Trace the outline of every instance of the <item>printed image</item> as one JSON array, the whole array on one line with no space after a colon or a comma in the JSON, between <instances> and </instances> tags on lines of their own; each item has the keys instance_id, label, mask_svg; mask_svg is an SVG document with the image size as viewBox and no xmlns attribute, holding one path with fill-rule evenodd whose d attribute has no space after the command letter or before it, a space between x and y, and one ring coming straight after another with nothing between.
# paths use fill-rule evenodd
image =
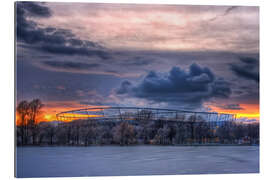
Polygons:
<instances>
[{"instance_id":1,"label":"printed image","mask_svg":"<svg viewBox=\"0 0 270 180\"><path fill-rule=\"evenodd\" d=\"M259 173L259 126L260 122L259 103L259 7L251 6L227 6L144 4L129 4L50 2L15 2L15 109L16 113L15 126L15 176L20 178L39 177L121 176L150 175L217 174L250 173Z\"/></svg>"}]
</instances>

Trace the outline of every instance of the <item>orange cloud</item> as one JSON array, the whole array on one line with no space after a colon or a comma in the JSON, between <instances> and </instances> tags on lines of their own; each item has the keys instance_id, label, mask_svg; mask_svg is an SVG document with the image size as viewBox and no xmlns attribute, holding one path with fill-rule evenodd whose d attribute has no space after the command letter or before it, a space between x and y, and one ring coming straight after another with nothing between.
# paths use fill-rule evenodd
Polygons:
<instances>
[{"instance_id":1,"label":"orange cloud","mask_svg":"<svg viewBox=\"0 0 270 180\"><path fill-rule=\"evenodd\" d=\"M87 108L96 108L95 111L100 110L97 108L100 108L109 107L107 106L88 106L82 105L77 102L73 101L67 101L61 102L55 101L51 101L46 103L43 109L44 113L43 116L42 121L53 121L57 120L56 114L60 113L61 112L69 111L78 109ZM76 115L72 114L71 116L74 117L76 116L77 120L79 117L83 117L83 115ZM97 117L99 115L92 115L91 117ZM88 114L89 118L90 116Z\"/></svg>"},{"instance_id":2,"label":"orange cloud","mask_svg":"<svg viewBox=\"0 0 270 180\"><path fill-rule=\"evenodd\" d=\"M223 113L236 114L236 118L242 118L255 119L259 120L260 116L259 111L259 104L240 104L240 108L241 107L243 108L238 110L230 109L224 109L220 107L214 106L210 106L211 109L216 112Z\"/></svg>"},{"instance_id":3,"label":"orange cloud","mask_svg":"<svg viewBox=\"0 0 270 180\"><path fill-rule=\"evenodd\" d=\"M48 101L50 102L45 102L41 112L37 117L36 121L39 123L39 122L50 121L56 121L57 119L56 114L61 112L73 110L77 109L88 108L96 108L95 111L100 110L97 108L102 108L106 107L108 106L88 106L82 105L77 102L73 101L66 101L62 102L58 101ZM17 112L16 113L16 125L20 125L21 123L21 118ZM83 117L83 115L76 115L76 117L75 119L77 119L80 117L78 116ZM98 115L89 115L89 117L98 117ZM75 115L72 114L72 117L74 117Z\"/></svg>"}]
</instances>

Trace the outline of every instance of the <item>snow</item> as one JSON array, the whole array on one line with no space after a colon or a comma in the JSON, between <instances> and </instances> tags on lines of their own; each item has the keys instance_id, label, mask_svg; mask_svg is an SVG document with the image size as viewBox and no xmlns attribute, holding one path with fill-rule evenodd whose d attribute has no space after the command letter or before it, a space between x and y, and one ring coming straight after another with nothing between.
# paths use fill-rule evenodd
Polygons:
<instances>
[{"instance_id":1,"label":"snow","mask_svg":"<svg viewBox=\"0 0 270 180\"><path fill-rule=\"evenodd\" d=\"M91 147L17 147L17 177L62 177L95 176L112 176L135 175L170 175L183 174L242 173L259 173L259 146L169 146L93 146Z\"/></svg>"}]
</instances>

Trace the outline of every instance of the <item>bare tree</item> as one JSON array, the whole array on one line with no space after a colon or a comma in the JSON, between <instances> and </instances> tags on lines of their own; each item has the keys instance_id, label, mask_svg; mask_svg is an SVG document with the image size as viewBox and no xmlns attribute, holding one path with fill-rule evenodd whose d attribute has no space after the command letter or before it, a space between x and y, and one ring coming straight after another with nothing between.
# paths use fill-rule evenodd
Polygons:
<instances>
[{"instance_id":1,"label":"bare tree","mask_svg":"<svg viewBox=\"0 0 270 180\"><path fill-rule=\"evenodd\" d=\"M148 132L148 127L149 121L153 119L153 115L154 116L152 111L148 110L142 110L137 113L136 119L139 123L141 127L140 131L140 135L143 139L144 144L147 144L149 139L148 136L149 130Z\"/></svg>"},{"instance_id":2,"label":"bare tree","mask_svg":"<svg viewBox=\"0 0 270 180\"><path fill-rule=\"evenodd\" d=\"M21 144L23 145L27 143L27 133L28 135L27 129L28 131L27 126L28 122L27 118L29 114L29 103L26 101L21 101L18 105L16 109L20 119L20 123L19 121L18 126L19 130L20 128L19 132L21 139Z\"/></svg>"},{"instance_id":3,"label":"bare tree","mask_svg":"<svg viewBox=\"0 0 270 180\"><path fill-rule=\"evenodd\" d=\"M41 113L41 110L44 105L42 103L40 99L36 99L32 100L29 104L29 126L31 130L32 138L32 143L35 144L36 142L36 138L39 132L39 128L37 120L37 116Z\"/></svg>"},{"instance_id":4,"label":"bare tree","mask_svg":"<svg viewBox=\"0 0 270 180\"><path fill-rule=\"evenodd\" d=\"M219 126L216 132L216 133L219 138L222 144L223 143L228 143L228 142L232 143L233 138L234 140L233 135L233 133L231 123L233 122L225 122L220 126Z\"/></svg>"},{"instance_id":5,"label":"bare tree","mask_svg":"<svg viewBox=\"0 0 270 180\"><path fill-rule=\"evenodd\" d=\"M188 137L188 131L187 124L184 122L179 122L177 123L176 132L176 142L177 144L181 144L185 143L185 139L186 141Z\"/></svg>"},{"instance_id":6,"label":"bare tree","mask_svg":"<svg viewBox=\"0 0 270 180\"><path fill-rule=\"evenodd\" d=\"M134 129L132 125L130 125L126 122L122 122L114 128L114 132L113 137L115 142L120 144L121 145L126 145L133 144L135 142L135 138Z\"/></svg>"},{"instance_id":7,"label":"bare tree","mask_svg":"<svg viewBox=\"0 0 270 180\"><path fill-rule=\"evenodd\" d=\"M53 140L56 134L56 130L57 130L56 126L52 124L48 124L45 128L46 133L47 137L49 140L49 144L52 145L54 141Z\"/></svg>"},{"instance_id":8,"label":"bare tree","mask_svg":"<svg viewBox=\"0 0 270 180\"><path fill-rule=\"evenodd\" d=\"M258 144L259 136L259 123L252 123L254 124L249 124L247 129L248 131L248 136L249 136L251 140L250 143L255 143L257 142Z\"/></svg>"},{"instance_id":9,"label":"bare tree","mask_svg":"<svg viewBox=\"0 0 270 180\"><path fill-rule=\"evenodd\" d=\"M92 144L100 145L105 144L114 144L126 145L139 143L146 144L150 143L157 144L181 144L194 142L199 143L209 142L209 139L217 138L215 142L226 143L259 143L259 123L250 124L230 122L222 122L214 124L207 121L195 113L185 117L184 115L178 114L171 118L171 116L166 116L158 118L154 118L152 111L144 110L134 113L122 113L121 122L117 121L100 121L91 119L85 120L76 120L69 122L56 123L52 122L38 122L38 116L40 115L43 105L39 99L35 99L31 102L23 101L19 103L16 109L18 118L17 124L17 144L25 145L31 142L36 145L46 143L51 145L55 144L64 145L80 145L84 144L86 146Z\"/></svg>"},{"instance_id":10,"label":"bare tree","mask_svg":"<svg viewBox=\"0 0 270 180\"><path fill-rule=\"evenodd\" d=\"M168 126L166 125L164 126L163 127L163 128L158 129L157 133L154 139L154 143L157 144L163 144L161 145L169 144L169 136L170 130Z\"/></svg>"}]
</instances>

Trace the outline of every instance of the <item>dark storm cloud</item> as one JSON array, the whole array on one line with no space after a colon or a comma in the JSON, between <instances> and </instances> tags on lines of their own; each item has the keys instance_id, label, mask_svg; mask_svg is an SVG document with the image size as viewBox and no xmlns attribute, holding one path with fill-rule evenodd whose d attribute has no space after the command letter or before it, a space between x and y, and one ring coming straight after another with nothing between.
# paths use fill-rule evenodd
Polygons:
<instances>
[{"instance_id":1,"label":"dark storm cloud","mask_svg":"<svg viewBox=\"0 0 270 180\"><path fill-rule=\"evenodd\" d=\"M247 89L243 89L242 93L240 95L234 96L233 101L234 99L236 103L237 102L243 104L247 103L248 104L259 104L259 97L260 97L258 85L256 88L256 86L254 87L253 86L255 85L247 87L245 88ZM252 86L253 87L254 88L251 88Z\"/></svg>"},{"instance_id":2,"label":"dark storm cloud","mask_svg":"<svg viewBox=\"0 0 270 180\"><path fill-rule=\"evenodd\" d=\"M258 83L259 81L259 61L257 59L248 57L243 57L239 58L242 64L236 63L238 64L234 63L230 64L230 68L234 73L236 75L239 77L249 80L252 80Z\"/></svg>"},{"instance_id":3,"label":"dark storm cloud","mask_svg":"<svg viewBox=\"0 0 270 180\"><path fill-rule=\"evenodd\" d=\"M238 104L226 104L228 105L220 106L222 109L231 110L241 110L245 109L243 108Z\"/></svg>"},{"instance_id":4,"label":"dark storm cloud","mask_svg":"<svg viewBox=\"0 0 270 180\"><path fill-rule=\"evenodd\" d=\"M62 61L64 62L56 61L43 61L45 62L41 62L45 65L53 68L63 69L78 70L86 70L96 68L100 66L100 64L93 63L93 64L82 63L69 61Z\"/></svg>"},{"instance_id":5,"label":"dark storm cloud","mask_svg":"<svg viewBox=\"0 0 270 180\"><path fill-rule=\"evenodd\" d=\"M259 61L257 59L250 57L242 57L238 58L241 59L239 60L247 64L258 66L259 65Z\"/></svg>"},{"instance_id":6,"label":"dark storm cloud","mask_svg":"<svg viewBox=\"0 0 270 180\"><path fill-rule=\"evenodd\" d=\"M249 69L248 69L245 67L241 67L237 65L231 65L231 70L238 76L246 79L253 80L257 82L259 82L259 73L257 72L253 72Z\"/></svg>"},{"instance_id":7,"label":"dark storm cloud","mask_svg":"<svg viewBox=\"0 0 270 180\"><path fill-rule=\"evenodd\" d=\"M136 66L143 66L151 64L154 60L153 58L145 56L134 56L136 57L131 57L122 63L123 65Z\"/></svg>"},{"instance_id":8,"label":"dark storm cloud","mask_svg":"<svg viewBox=\"0 0 270 180\"><path fill-rule=\"evenodd\" d=\"M21 2L16 4L18 6L16 7L22 8L28 11L25 12L24 10L22 13L26 13L32 16L46 17L50 17L51 15L51 10L44 6L42 6L34 2Z\"/></svg>"},{"instance_id":9,"label":"dark storm cloud","mask_svg":"<svg viewBox=\"0 0 270 180\"><path fill-rule=\"evenodd\" d=\"M22 21L25 20L26 22L25 16L31 16L46 17L50 17L52 14L50 10L50 9L45 6L43 6L34 2L17 2L16 5L17 14L17 18Z\"/></svg>"},{"instance_id":10,"label":"dark storm cloud","mask_svg":"<svg viewBox=\"0 0 270 180\"><path fill-rule=\"evenodd\" d=\"M121 84L120 88L117 89L117 94L122 94L129 93L127 92L131 89L129 89L132 85L129 81L125 80L127 81L123 81Z\"/></svg>"},{"instance_id":11,"label":"dark storm cloud","mask_svg":"<svg viewBox=\"0 0 270 180\"><path fill-rule=\"evenodd\" d=\"M205 67L201 67L196 64L192 64L187 72L179 67L174 67L165 75L159 74L154 71L149 72L139 84L135 85L128 81L123 81L119 89L115 92L119 95L128 95L134 97L141 98L156 102L163 102L172 104L176 104L180 106L184 105L190 108L199 108L205 101L215 97L218 98L227 98L231 95L230 83L221 78L217 78L209 68Z\"/></svg>"},{"instance_id":12,"label":"dark storm cloud","mask_svg":"<svg viewBox=\"0 0 270 180\"><path fill-rule=\"evenodd\" d=\"M60 29L52 27L41 28L33 21L28 19L31 17L47 18L53 15L52 14L49 8L40 3L28 2L16 2L16 30L17 38L18 42L22 42L27 44L29 48L35 49L40 51L49 53L53 54L74 55L91 56L95 56L99 57L103 59L108 59L109 55L100 45L94 42L78 39L70 30L64 29Z\"/></svg>"},{"instance_id":13,"label":"dark storm cloud","mask_svg":"<svg viewBox=\"0 0 270 180\"><path fill-rule=\"evenodd\" d=\"M222 78L217 78L219 79L216 79L213 83L211 87L212 87L212 95L213 97L228 98L231 93L230 83L226 81Z\"/></svg>"},{"instance_id":14,"label":"dark storm cloud","mask_svg":"<svg viewBox=\"0 0 270 180\"><path fill-rule=\"evenodd\" d=\"M89 101L94 102L94 100L100 102L100 96L107 96L109 92L119 84L122 82L119 78L112 76L99 75L89 74L69 73L65 73L57 71L48 71L40 68L34 65L30 61L24 60L26 61L17 61L17 71L16 75L17 79L16 81L17 87L17 96L18 100L37 98L41 98L42 100L59 101L67 101L71 100L80 101ZM69 67L73 65L71 65L65 65Z\"/></svg>"}]
</instances>

